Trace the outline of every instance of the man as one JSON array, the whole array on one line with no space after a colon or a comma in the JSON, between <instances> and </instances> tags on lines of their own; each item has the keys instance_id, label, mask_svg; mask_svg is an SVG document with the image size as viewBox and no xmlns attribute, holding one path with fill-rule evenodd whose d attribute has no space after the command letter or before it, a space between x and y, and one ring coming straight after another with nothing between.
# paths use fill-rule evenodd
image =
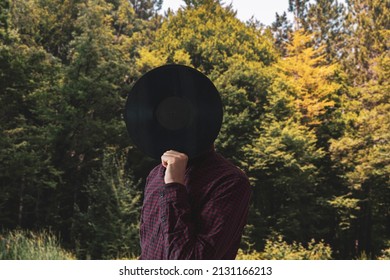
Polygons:
<instances>
[{"instance_id":1,"label":"man","mask_svg":"<svg viewBox=\"0 0 390 280\"><path fill-rule=\"evenodd\" d=\"M189 161L187 155L172 150L165 152L161 158L161 164L155 167L150 173L147 179L144 195L144 202L141 215L140 235L141 239L141 254L140 259L235 259L247 217L251 191L248 179L244 173L229 162L220 155L216 153L214 147L205 153Z\"/></svg>"}]
</instances>

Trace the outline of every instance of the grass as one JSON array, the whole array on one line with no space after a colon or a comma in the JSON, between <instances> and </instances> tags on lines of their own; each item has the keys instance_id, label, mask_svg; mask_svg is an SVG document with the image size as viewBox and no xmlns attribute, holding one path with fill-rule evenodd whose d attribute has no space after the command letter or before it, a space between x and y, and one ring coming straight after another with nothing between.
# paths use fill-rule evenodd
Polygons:
<instances>
[{"instance_id":1,"label":"grass","mask_svg":"<svg viewBox=\"0 0 390 280\"><path fill-rule=\"evenodd\" d=\"M53 233L46 231L35 232L22 230L16 230L12 231L5 231L0 234L0 260L64 260L75 259L74 255L66 251L61 247L57 238Z\"/></svg>"}]
</instances>

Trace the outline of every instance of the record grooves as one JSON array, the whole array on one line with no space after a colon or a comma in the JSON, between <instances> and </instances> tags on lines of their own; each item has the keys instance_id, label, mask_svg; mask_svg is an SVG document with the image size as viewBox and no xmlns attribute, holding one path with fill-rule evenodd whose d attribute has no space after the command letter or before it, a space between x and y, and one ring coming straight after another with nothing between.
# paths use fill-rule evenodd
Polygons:
<instances>
[{"instance_id":1,"label":"record grooves","mask_svg":"<svg viewBox=\"0 0 390 280\"><path fill-rule=\"evenodd\" d=\"M209 149L218 135L222 122L222 104L218 91L210 80L204 75L195 69L186 66L173 64L162 66L149 71L136 82L128 95L125 110L125 120L128 133L138 147L145 153L154 158L159 159L166 150L174 150L185 153L192 159Z\"/></svg>"}]
</instances>

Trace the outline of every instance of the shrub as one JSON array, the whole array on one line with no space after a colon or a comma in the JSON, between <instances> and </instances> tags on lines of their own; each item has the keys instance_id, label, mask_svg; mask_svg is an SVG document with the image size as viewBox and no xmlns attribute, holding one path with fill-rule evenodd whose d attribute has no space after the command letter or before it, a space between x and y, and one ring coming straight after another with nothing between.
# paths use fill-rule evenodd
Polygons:
<instances>
[{"instance_id":1,"label":"shrub","mask_svg":"<svg viewBox=\"0 0 390 280\"><path fill-rule=\"evenodd\" d=\"M382 252L381 256L378 257L378 260L390 260L390 248L389 248L382 250Z\"/></svg>"},{"instance_id":2,"label":"shrub","mask_svg":"<svg viewBox=\"0 0 390 280\"><path fill-rule=\"evenodd\" d=\"M292 244L288 244L287 242L283 240L282 235L266 240L266 244L263 252L257 252L256 250L252 250L245 252L240 249L236 258L236 259L241 260L325 260L332 259L331 255L332 251L329 245L323 243L323 241L316 243L314 239L308 243L307 248L306 248L300 243L293 242Z\"/></svg>"}]
</instances>

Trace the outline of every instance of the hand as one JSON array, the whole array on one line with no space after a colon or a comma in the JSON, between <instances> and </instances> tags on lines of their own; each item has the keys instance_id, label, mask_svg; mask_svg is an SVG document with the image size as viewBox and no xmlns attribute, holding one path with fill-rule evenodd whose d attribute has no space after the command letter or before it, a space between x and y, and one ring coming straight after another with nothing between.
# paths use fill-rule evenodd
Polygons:
<instances>
[{"instance_id":1,"label":"hand","mask_svg":"<svg viewBox=\"0 0 390 280\"><path fill-rule=\"evenodd\" d=\"M179 183L184 185L185 183L185 173L187 165L188 160L188 156L185 154L177 152L178 151L169 150L163 154L161 158L162 164L166 169L165 174L164 180L165 184L172 183Z\"/></svg>"}]
</instances>

